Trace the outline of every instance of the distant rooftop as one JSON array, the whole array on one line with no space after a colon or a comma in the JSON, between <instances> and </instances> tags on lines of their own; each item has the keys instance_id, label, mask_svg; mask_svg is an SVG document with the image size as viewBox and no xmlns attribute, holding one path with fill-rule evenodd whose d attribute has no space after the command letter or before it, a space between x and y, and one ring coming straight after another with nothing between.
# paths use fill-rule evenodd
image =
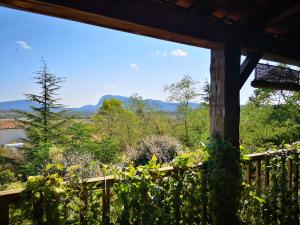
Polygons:
<instances>
[{"instance_id":1,"label":"distant rooftop","mask_svg":"<svg viewBox=\"0 0 300 225\"><path fill-rule=\"evenodd\" d=\"M0 119L0 130L7 129L16 129L21 127L20 121L19 123L17 120L11 119Z\"/></svg>"}]
</instances>

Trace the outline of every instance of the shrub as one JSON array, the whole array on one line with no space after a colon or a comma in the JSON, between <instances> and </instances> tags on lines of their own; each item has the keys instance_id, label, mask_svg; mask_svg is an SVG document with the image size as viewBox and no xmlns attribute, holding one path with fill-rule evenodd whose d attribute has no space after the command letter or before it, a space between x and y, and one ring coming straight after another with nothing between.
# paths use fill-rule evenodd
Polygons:
<instances>
[{"instance_id":1,"label":"shrub","mask_svg":"<svg viewBox=\"0 0 300 225\"><path fill-rule=\"evenodd\" d=\"M101 164L98 160L97 162L92 155L87 153L82 153L70 152L66 154L65 154L63 159L62 161L62 165L66 168L68 168L68 172L72 172L77 174L75 175L79 177L82 179L93 177L101 176L102 175L101 168Z\"/></svg>"},{"instance_id":2,"label":"shrub","mask_svg":"<svg viewBox=\"0 0 300 225\"><path fill-rule=\"evenodd\" d=\"M8 169L1 171L0 172L0 190L6 190L9 185L10 184L17 181L18 179L15 173Z\"/></svg>"},{"instance_id":3,"label":"shrub","mask_svg":"<svg viewBox=\"0 0 300 225\"><path fill-rule=\"evenodd\" d=\"M110 139L103 139L105 140L101 140L97 148L93 153L96 159L103 163L108 163L115 162L117 158L118 154L118 146L116 142Z\"/></svg>"},{"instance_id":4,"label":"shrub","mask_svg":"<svg viewBox=\"0 0 300 225\"><path fill-rule=\"evenodd\" d=\"M151 136L147 137L141 141L137 148L128 147L127 150L131 158L134 162L135 165L144 165L148 163L151 159L154 154L157 158L159 163L164 163L171 162L178 153L182 148L181 144L175 139L171 137L167 136L162 136L158 135L156 136Z\"/></svg>"}]
</instances>

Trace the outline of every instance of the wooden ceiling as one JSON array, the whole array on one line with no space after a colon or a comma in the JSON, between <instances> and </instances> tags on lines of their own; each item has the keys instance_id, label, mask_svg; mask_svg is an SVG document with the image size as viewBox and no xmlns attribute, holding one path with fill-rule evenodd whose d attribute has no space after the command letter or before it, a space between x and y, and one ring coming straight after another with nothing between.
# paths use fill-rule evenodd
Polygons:
<instances>
[{"instance_id":1,"label":"wooden ceiling","mask_svg":"<svg viewBox=\"0 0 300 225\"><path fill-rule=\"evenodd\" d=\"M175 5L175 6L186 10L191 13L215 18L236 27L236 29L242 32L250 30L254 32L260 32L271 37L283 39L283 40L295 42L300 44L300 0L242 0L173 0L156 0L165 4Z\"/></svg>"},{"instance_id":2,"label":"wooden ceiling","mask_svg":"<svg viewBox=\"0 0 300 225\"><path fill-rule=\"evenodd\" d=\"M240 46L244 54L248 52L262 52L264 58L300 66L300 0L71 0L0 0L0 5L43 14L115 29L181 43L208 48L216 48L226 44L234 42Z\"/></svg>"}]
</instances>

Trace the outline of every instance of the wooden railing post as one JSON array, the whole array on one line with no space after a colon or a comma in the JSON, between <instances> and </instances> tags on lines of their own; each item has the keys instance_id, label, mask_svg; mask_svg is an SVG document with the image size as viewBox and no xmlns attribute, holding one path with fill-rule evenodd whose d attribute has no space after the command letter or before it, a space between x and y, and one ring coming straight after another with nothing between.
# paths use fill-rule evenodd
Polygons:
<instances>
[{"instance_id":1,"label":"wooden railing post","mask_svg":"<svg viewBox=\"0 0 300 225\"><path fill-rule=\"evenodd\" d=\"M269 165L270 167L270 161L269 156L266 156L265 161L265 185L264 183L266 189L269 185L270 179L270 170Z\"/></svg>"},{"instance_id":2,"label":"wooden railing post","mask_svg":"<svg viewBox=\"0 0 300 225\"><path fill-rule=\"evenodd\" d=\"M252 163L250 160L248 163L247 161L246 168L246 174L247 172L246 179L248 184L251 185L252 175L251 169Z\"/></svg>"},{"instance_id":3,"label":"wooden railing post","mask_svg":"<svg viewBox=\"0 0 300 225\"><path fill-rule=\"evenodd\" d=\"M110 187L104 187L103 190L102 204L103 208L102 215L103 224L105 225L109 225L110 223L110 203L111 191Z\"/></svg>"},{"instance_id":4,"label":"wooden railing post","mask_svg":"<svg viewBox=\"0 0 300 225\"><path fill-rule=\"evenodd\" d=\"M3 225L9 225L9 204L0 204L0 224Z\"/></svg>"},{"instance_id":5,"label":"wooden railing post","mask_svg":"<svg viewBox=\"0 0 300 225\"><path fill-rule=\"evenodd\" d=\"M87 215L88 203L88 192L85 186L84 186L82 191L80 195L80 198L83 204L83 206L80 211L80 225L87 225L88 223L86 216Z\"/></svg>"},{"instance_id":6,"label":"wooden railing post","mask_svg":"<svg viewBox=\"0 0 300 225\"><path fill-rule=\"evenodd\" d=\"M260 194L261 190L261 160L257 160L256 163L256 177L257 191L258 195Z\"/></svg>"},{"instance_id":7,"label":"wooden railing post","mask_svg":"<svg viewBox=\"0 0 300 225\"><path fill-rule=\"evenodd\" d=\"M293 177L292 178L293 163L292 159L290 159L292 158L288 159L288 185L289 189L292 189Z\"/></svg>"}]
</instances>

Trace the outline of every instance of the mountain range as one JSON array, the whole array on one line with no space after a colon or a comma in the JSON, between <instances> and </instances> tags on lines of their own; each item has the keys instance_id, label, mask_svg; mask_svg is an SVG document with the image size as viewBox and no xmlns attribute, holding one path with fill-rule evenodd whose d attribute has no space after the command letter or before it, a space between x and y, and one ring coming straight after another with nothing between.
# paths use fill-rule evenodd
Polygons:
<instances>
[{"instance_id":1,"label":"mountain range","mask_svg":"<svg viewBox=\"0 0 300 225\"><path fill-rule=\"evenodd\" d=\"M93 113L97 111L102 105L104 100L114 98L119 100L123 102L124 107L127 107L129 103L130 98L128 97L116 95L105 95L100 98L100 99L96 105L84 105L78 108L64 108L67 110L78 112ZM10 101L0 102L0 111L7 111L16 110L27 111L31 111L31 106L39 106L27 100L16 100L14 101ZM151 107L155 108L160 111L172 112L176 111L177 107L178 107L178 103L167 102L159 100L151 99L147 99L146 98L145 103ZM200 106L200 104L196 103L190 103L190 107L192 108L196 108Z\"/></svg>"}]
</instances>

